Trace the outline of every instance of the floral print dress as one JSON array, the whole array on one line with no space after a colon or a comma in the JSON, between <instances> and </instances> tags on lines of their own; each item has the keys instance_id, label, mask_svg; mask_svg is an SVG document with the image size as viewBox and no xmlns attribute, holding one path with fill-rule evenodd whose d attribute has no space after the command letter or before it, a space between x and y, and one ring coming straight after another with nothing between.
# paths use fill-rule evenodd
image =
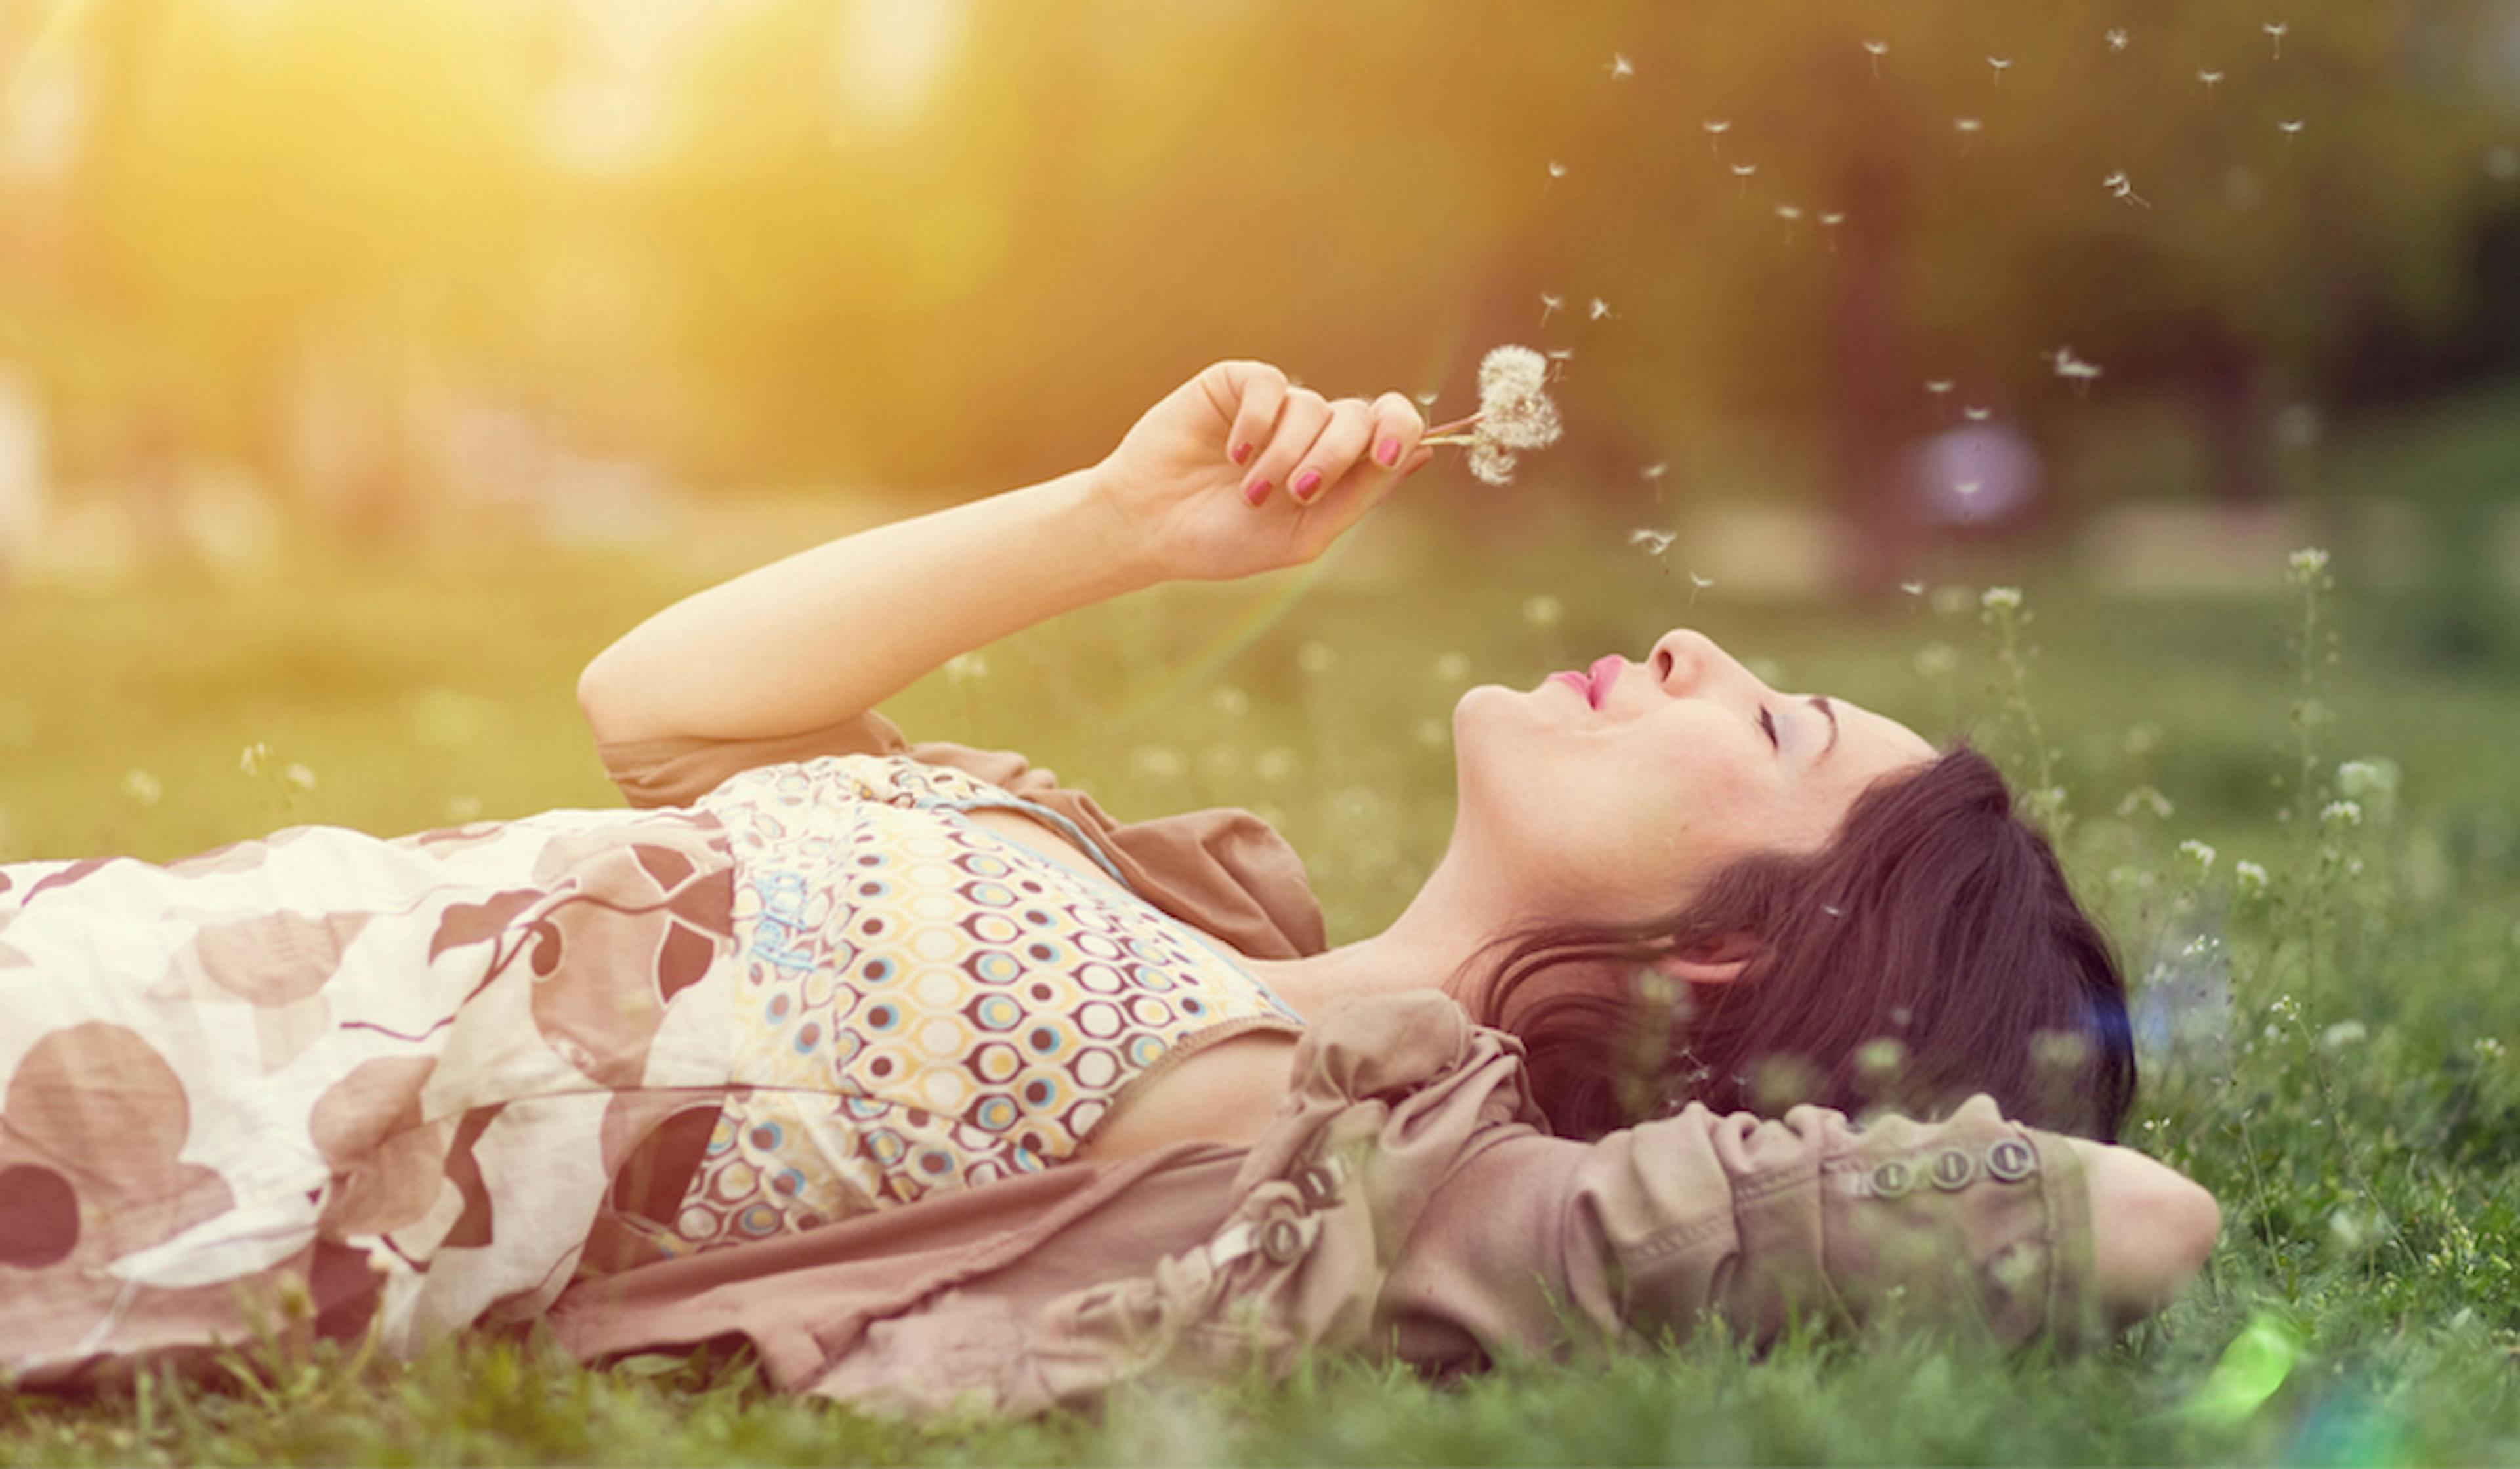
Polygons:
<instances>
[{"instance_id":1,"label":"floral print dress","mask_svg":"<svg viewBox=\"0 0 2520 1469\"><path fill-rule=\"evenodd\" d=\"M397 1354L463 1324L521 1320L543 1312L588 1257L609 1248L649 1182L675 1194L689 1178L688 1137L704 1143L727 1081L735 865L723 826L705 812L570 810L383 839L338 827L300 826L161 866L127 858L0 865L0 1366L27 1385L65 1384L152 1356L174 1358L249 1338L298 1281L319 1334L347 1338L375 1328Z\"/></svg>"}]
</instances>

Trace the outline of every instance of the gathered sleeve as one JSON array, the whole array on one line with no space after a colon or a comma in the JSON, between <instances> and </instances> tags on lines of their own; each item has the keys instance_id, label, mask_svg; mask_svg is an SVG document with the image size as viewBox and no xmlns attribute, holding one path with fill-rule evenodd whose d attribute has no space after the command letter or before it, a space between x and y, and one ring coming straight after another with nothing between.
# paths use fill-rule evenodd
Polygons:
<instances>
[{"instance_id":1,"label":"gathered sleeve","mask_svg":"<svg viewBox=\"0 0 2520 1469\"><path fill-rule=\"evenodd\" d=\"M836 724L788 735L748 738L679 736L597 742L604 768L632 807L689 806L743 769L849 754L903 755L926 764L952 767L1068 818L1093 838L1140 895L1157 908L1257 958L1289 958L1319 953L1328 948L1324 918L1299 856L1281 834L1253 813L1238 808L1208 808L1135 823L1117 820L1085 792L1062 785L1051 769L1033 766L1020 752L980 748L943 740L909 742L896 723L872 709Z\"/></svg>"},{"instance_id":2,"label":"gathered sleeve","mask_svg":"<svg viewBox=\"0 0 2520 1469\"><path fill-rule=\"evenodd\" d=\"M2092 1273L2092 1218L2082 1161L2066 1136L2017 1126L1981 1094L1939 1123L1891 1117L1858 1130L1836 1110L1799 1106L1778 1121L1697 1107L1587 1144L1533 1135L1503 1140L1451 1178L1411 1238L1384 1304L1417 1356L1464 1363L1520 1354L1555 1355L1589 1332L1597 1345L1645 1347L1666 1333L1684 1337L1711 1316L1755 1343L1773 1340L1795 1318L1851 1326L1896 1313L1902 1319L1980 1326L2006 1345L2044 1335L2071 1345L2091 1341L2100 1328Z\"/></svg>"}]
</instances>

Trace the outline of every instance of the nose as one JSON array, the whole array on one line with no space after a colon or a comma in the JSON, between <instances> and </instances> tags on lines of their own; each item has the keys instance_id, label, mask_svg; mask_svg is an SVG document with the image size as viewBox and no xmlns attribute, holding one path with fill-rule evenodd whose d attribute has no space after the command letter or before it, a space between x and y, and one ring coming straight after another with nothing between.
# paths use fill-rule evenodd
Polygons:
<instances>
[{"instance_id":1,"label":"nose","mask_svg":"<svg viewBox=\"0 0 2520 1469\"><path fill-rule=\"evenodd\" d=\"M1717 675L1733 662L1714 641L1693 629L1676 628L1657 640L1647 660L1655 680L1669 694L1687 694L1698 690L1708 679Z\"/></svg>"}]
</instances>

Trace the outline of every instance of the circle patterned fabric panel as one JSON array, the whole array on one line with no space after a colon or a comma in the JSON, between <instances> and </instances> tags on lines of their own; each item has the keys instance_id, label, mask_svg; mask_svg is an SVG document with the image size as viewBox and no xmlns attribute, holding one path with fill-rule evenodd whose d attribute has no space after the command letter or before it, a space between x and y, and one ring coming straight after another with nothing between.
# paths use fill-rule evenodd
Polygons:
<instances>
[{"instance_id":1,"label":"circle patterned fabric panel","mask_svg":"<svg viewBox=\"0 0 2520 1469\"><path fill-rule=\"evenodd\" d=\"M737 1041L725 1109L673 1224L680 1254L756 1239L1051 1166L1073 1155L1135 1082L1200 1046L1249 1029L1301 1031L1301 1018L1195 928L958 815L961 807L987 804L1057 816L960 771L900 756L845 755L756 768L730 779L698 803L724 823L736 851ZM1070 824L1071 839L1091 853L1096 844Z\"/></svg>"}]
</instances>

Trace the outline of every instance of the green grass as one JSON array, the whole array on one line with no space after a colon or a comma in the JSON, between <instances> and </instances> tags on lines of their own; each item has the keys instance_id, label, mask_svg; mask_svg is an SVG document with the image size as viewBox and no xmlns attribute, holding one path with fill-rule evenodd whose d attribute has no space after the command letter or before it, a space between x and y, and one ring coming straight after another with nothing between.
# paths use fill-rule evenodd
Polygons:
<instances>
[{"instance_id":1,"label":"green grass","mask_svg":"<svg viewBox=\"0 0 2520 1469\"><path fill-rule=\"evenodd\" d=\"M2336 665L2317 669L2336 720L2314 729L2316 780L2333 785L2338 760L2387 756L2404 772L2393 811L2367 796L2359 827L2275 820L2301 794L2272 780L2297 769L2295 602L2125 605L2077 594L2054 565L2004 565L2035 612L2028 690L2072 798L2068 860L2141 989L2217 995L2149 1068L2133 1138L2209 1184L2225 1203L2224 1242L2198 1286L2161 1318L2083 1359L1991 1358L1930 1337L1790 1343L1758 1361L1710 1339L1593 1371L1527 1366L1442 1386L1360 1362L1325 1361L1293 1384L1135 1391L1097 1416L904 1428L766 1394L742 1364L644 1360L591 1373L529 1342L459 1341L404 1365L271 1358L258 1377L76 1402L0 1395L0 1462L673 1462L2118 1461L2466 1462L2520 1458L2520 1069L2492 1043L2520 1046L2520 767L2505 756L2520 708L2513 669L2415 657L2438 608L2358 593L2340 553ZM1091 609L990 648L979 679L928 678L884 706L911 734L1021 748L1129 820L1208 803L1259 809L1304 852L1335 943L1392 918L1439 855L1451 807L1450 704L1469 681L1517 685L1690 621L1794 689L1836 692L1944 737L1965 727L2017 773L2030 768L1996 682L1973 589L1861 614L1738 603L1624 554L1624 526L1570 518L1549 543L1499 555L1436 539L1413 562L1391 527L1380 579L1344 564L1240 652L1123 729L1113 719L1174 686L1270 588L1179 586ZM846 512L771 543L719 524L664 556L475 554L459 562L362 564L308 552L250 587L173 576L103 597L35 590L0 604L0 858L182 854L300 821L401 833L478 814L615 804L577 721L571 686L586 657L648 611L714 577L849 522ZM2288 1371L2244 1370L2250 1324L2298 1345ZM313 774L312 788L239 769L253 742ZM1953 649L1957 673L1919 673L1921 647ZM2241 858L2269 870L2263 893L2233 881ZM1525 618L1528 597L1561 601L1554 624ZM2179 853L2187 838L2218 849L2210 870Z\"/></svg>"}]
</instances>

